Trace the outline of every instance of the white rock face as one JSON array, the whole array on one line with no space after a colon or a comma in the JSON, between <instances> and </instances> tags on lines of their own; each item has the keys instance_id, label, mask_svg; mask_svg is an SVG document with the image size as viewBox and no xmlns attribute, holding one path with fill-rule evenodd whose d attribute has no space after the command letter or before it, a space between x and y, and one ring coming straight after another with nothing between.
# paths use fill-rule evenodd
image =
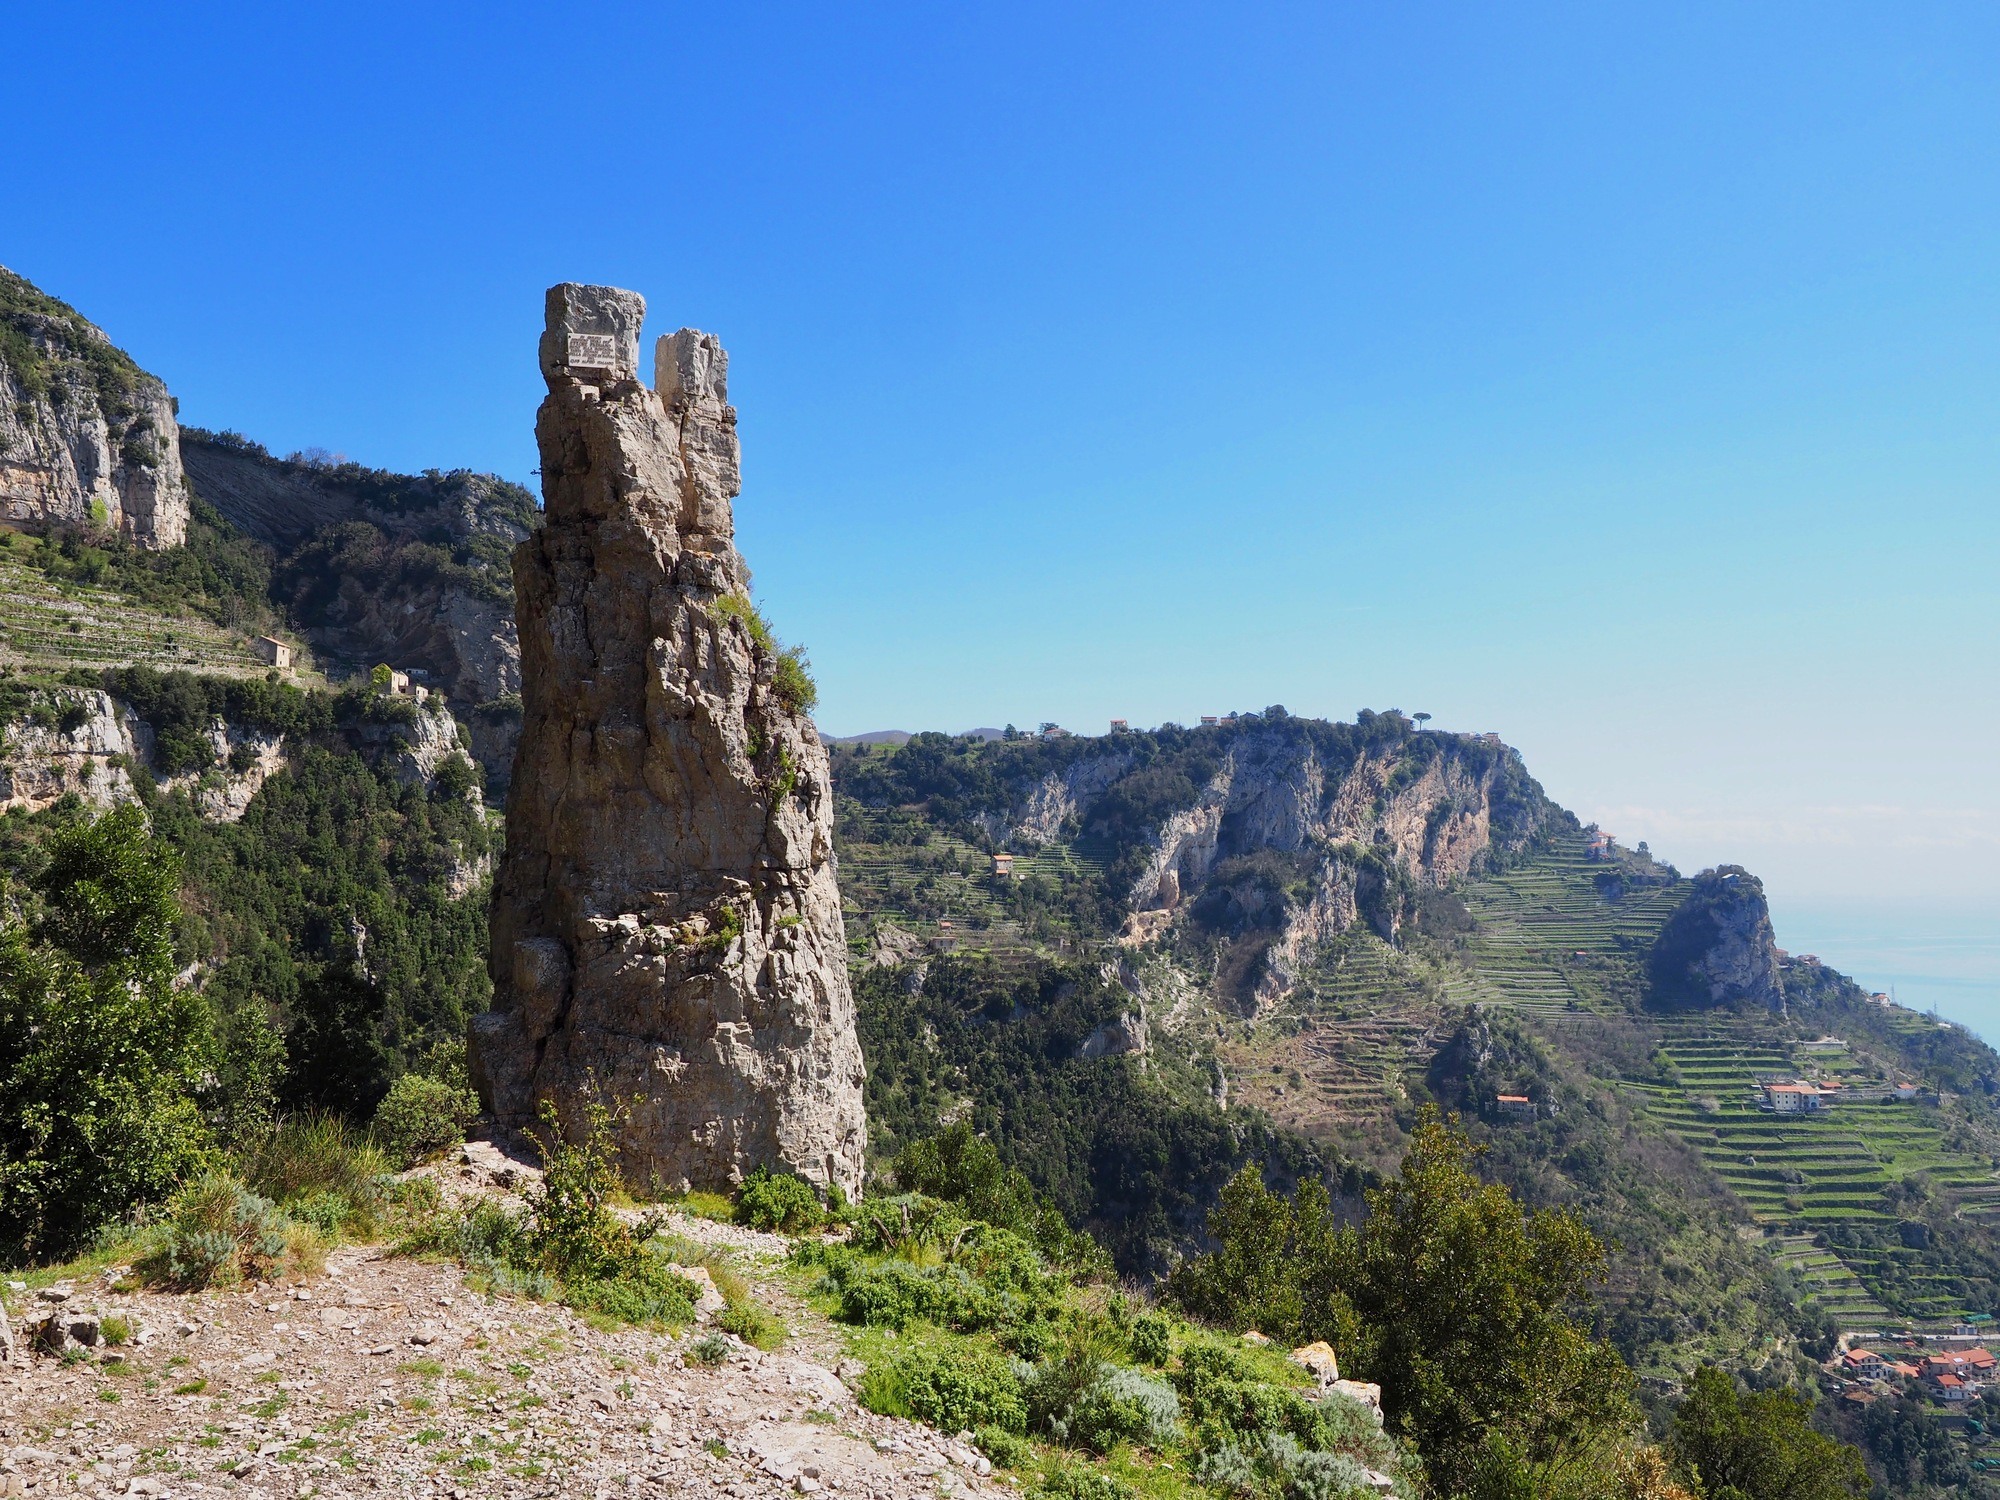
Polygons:
<instances>
[{"instance_id":1,"label":"white rock face","mask_svg":"<svg viewBox=\"0 0 2000 1500\"><path fill-rule=\"evenodd\" d=\"M93 806L105 809L137 796L131 777L120 759L140 765L151 761L152 732L102 690L77 690L55 693L45 710L57 719L54 725L25 720L6 726L4 751L0 751L0 809L41 810L71 791Z\"/></svg>"},{"instance_id":2,"label":"white rock face","mask_svg":"<svg viewBox=\"0 0 2000 1500\"><path fill-rule=\"evenodd\" d=\"M1492 845L1494 791L1500 761L1483 750L1464 755L1446 747L1412 770L1401 749L1362 753L1343 769L1323 762L1312 738L1278 723L1239 733L1195 803L1166 817L1152 837L1152 852L1128 893L1134 911L1120 940L1136 948L1163 937L1187 902L1209 889L1223 860L1262 848L1300 857L1308 884L1303 897L1288 903L1263 953L1249 999L1260 1009L1289 995L1322 943L1366 918L1386 941L1395 939L1401 907L1385 897L1384 866L1400 869L1419 884L1440 886L1466 874ZM1051 777L1024 800L1017 821L1032 824L1055 795ZM1087 799L1064 816L1087 816Z\"/></svg>"},{"instance_id":3,"label":"white rock face","mask_svg":"<svg viewBox=\"0 0 2000 1500\"><path fill-rule=\"evenodd\" d=\"M0 267L0 317L20 338L11 355L0 345L0 519L19 524L105 525L146 549L164 549L184 544L190 508L173 402L162 382L141 370L94 325L12 273Z\"/></svg>"},{"instance_id":4,"label":"white rock face","mask_svg":"<svg viewBox=\"0 0 2000 1500\"><path fill-rule=\"evenodd\" d=\"M186 772L160 781L163 791L186 791L203 818L215 822L239 822L264 782L285 766L282 736L238 728L216 718L210 726L208 738L215 765L204 772Z\"/></svg>"},{"instance_id":5,"label":"white rock face","mask_svg":"<svg viewBox=\"0 0 2000 1500\"><path fill-rule=\"evenodd\" d=\"M808 717L781 695L776 654L752 629L745 568L732 543L739 452L722 349L712 337L686 329L659 342L656 391L635 378L643 299L618 289L566 285L551 289L540 359L550 392L537 418L547 523L515 551L524 722L513 771L506 852L495 882L491 946L496 1010L474 1023L475 1072L484 1098L506 1126L524 1126L544 1096L568 1110L589 1092L630 1107L618 1137L625 1175L641 1185L728 1187L762 1164L859 1192L864 1138L862 1072L832 853L832 797L826 754Z\"/></svg>"}]
</instances>

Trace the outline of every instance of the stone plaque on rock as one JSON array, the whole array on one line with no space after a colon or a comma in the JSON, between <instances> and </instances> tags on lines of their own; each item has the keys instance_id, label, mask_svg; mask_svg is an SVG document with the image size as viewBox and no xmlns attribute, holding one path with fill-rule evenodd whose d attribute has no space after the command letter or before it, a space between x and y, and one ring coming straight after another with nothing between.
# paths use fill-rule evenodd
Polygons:
<instances>
[{"instance_id":1,"label":"stone plaque on rock","mask_svg":"<svg viewBox=\"0 0 2000 1500\"><path fill-rule=\"evenodd\" d=\"M574 369L609 370L617 365L617 346L615 337L609 334L571 333L567 340L566 359L569 366Z\"/></svg>"}]
</instances>

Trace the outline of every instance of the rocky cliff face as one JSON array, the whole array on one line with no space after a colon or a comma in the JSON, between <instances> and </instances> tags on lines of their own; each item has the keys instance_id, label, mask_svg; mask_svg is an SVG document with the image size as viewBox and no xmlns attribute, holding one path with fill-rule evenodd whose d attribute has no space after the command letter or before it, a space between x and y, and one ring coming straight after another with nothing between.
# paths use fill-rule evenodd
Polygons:
<instances>
[{"instance_id":1,"label":"rocky cliff face","mask_svg":"<svg viewBox=\"0 0 2000 1500\"><path fill-rule=\"evenodd\" d=\"M1685 899L1662 928L1649 957L1648 967L1655 1004L1709 1006L1745 1004L1783 1011L1785 996L1772 923L1761 880L1737 866L1723 866L1697 874Z\"/></svg>"},{"instance_id":2,"label":"rocky cliff face","mask_svg":"<svg viewBox=\"0 0 2000 1500\"><path fill-rule=\"evenodd\" d=\"M324 664L359 671L386 660L448 695L472 730L475 756L492 772L504 776L511 763L518 723L519 659L508 558L538 521L532 495L515 484L471 471L401 475L329 458L276 459L256 444L232 435L188 431L181 446L195 491L234 525L275 551L274 589Z\"/></svg>"},{"instance_id":3,"label":"rocky cliff face","mask_svg":"<svg viewBox=\"0 0 2000 1500\"><path fill-rule=\"evenodd\" d=\"M61 687L36 690L24 708L0 725L0 811L40 811L70 793L98 809L137 799L134 770L153 774L161 791L186 793L199 815L212 822L238 822L267 781L289 764L284 734L214 717L201 735L209 762L197 769L169 769L161 764L155 728L117 696L104 690ZM436 703L392 720L361 720L346 727L341 740L373 765L387 768L402 784L429 787L447 760L462 755L457 723L446 709ZM455 895L471 888L484 873L484 868L452 874Z\"/></svg>"},{"instance_id":4,"label":"rocky cliff face","mask_svg":"<svg viewBox=\"0 0 2000 1500\"><path fill-rule=\"evenodd\" d=\"M1322 943L1362 921L1393 942L1421 887L1440 887L1531 840L1553 810L1514 753L1491 737L1422 733L1399 715L1366 715L1363 725L1332 725L1273 713L1230 728L1198 731L1213 750L1174 752L1141 736L1113 736L1021 789L1006 811L980 814L981 828L994 841L1027 848L1075 833L1111 835L1136 803L1152 809L1152 820L1117 868L1134 872L1121 893L1131 912L1123 938L1134 947L1192 930L1215 941L1218 981L1232 1000L1256 1009L1286 997ZM1191 773L1204 766L1177 803L1161 806L1151 790L1169 770Z\"/></svg>"},{"instance_id":5,"label":"rocky cliff face","mask_svg":"<svg viewBox=\"0 0 2000 1500\"><path fill-rule=\"evenodd\" d=\"M550 290L540 363L550 392L537 417L547 523L515 552L524 715L490 931L496 1010L474 1023L475 1074L490 1108L509 1126L527 1124L540 1097L566 1108L588 1093L627 1107L618 1140L628 1179L671 1186L727 1186L762 1164L858 1192L864 1141L862 1069L832 857L830 780L825 752L747 598L747 572L732 543L739 454L722 350L712 337L686 330L658 342L655 390L636 378L642 299L617 289L563 285Z\"/></svg>"},{"instance_id":6,"label":"rocky cliff face","mask_svg":"<svg viewBox=\"0 0 2000 1500\"><path fill-rule=\"evenodd\" d=\"M149 550L177 547L185 540L190 504L181 464L174 402L161 381L143 371L93 324L12 272L0 267L0 519L19 525L97 525L117 532Z\"/></svg>"}]
</instances>

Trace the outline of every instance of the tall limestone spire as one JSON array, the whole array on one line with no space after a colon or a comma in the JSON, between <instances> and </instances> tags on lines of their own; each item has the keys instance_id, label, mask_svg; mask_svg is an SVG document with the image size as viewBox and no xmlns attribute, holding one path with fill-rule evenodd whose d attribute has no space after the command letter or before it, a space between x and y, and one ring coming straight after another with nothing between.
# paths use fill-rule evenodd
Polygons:
<instances>
[{"instance_id":1,"label":"tall limestone spire","mask_svg":"<svg viewBox=\"0 0 2000 1500\"><path fill-rule=\"evenodd\" d=\"M567 1110L587 1094L624 1109L618 1140L626 1179L641 1186L724 1188L763 1164L857 1193L863 1168L863 1074L832 855L832 799L827 757L785 663L747 598L748 572L734 547L731 501L740 490L736 414L726 401L727 356L713 336L686 329L657 341L655 389L637 378L643 298L615 288L563 284L549 290L540 362L549 392L536 417L547 521L513 556L521 646L523 721L492 908L491 955L495 1010L473 1023L474 1073L488 1106L505 1126L525 1125L543 1096Z\"/></svg>"}]
</instances>

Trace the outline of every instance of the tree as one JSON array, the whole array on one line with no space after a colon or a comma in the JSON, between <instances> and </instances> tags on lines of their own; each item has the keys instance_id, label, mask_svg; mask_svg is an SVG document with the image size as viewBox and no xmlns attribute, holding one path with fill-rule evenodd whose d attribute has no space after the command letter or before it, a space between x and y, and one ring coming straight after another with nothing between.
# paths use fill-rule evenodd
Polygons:
<instances>
[{"instance_id":1,"label":"tree","mask_svg":"<svg viewBox=\"0 0 2000 1500\"><path fill-rule=\"evenodd\" d=\"M1337 1278L1360 1323L1352 1364L1383 1387L1385 1406L1420 1447L1434 1481L1444 1493L1491 1491L1498 1448L1534 1494L1547 1494L1593 1454L1606 1434L1630 1423L1632 1377L1614 1350L1593 1340L1574 1316L1605 1272L1605 1249L1571 1211L1544 1211L1528 1216L1502 1186L1482 1183L1470 1167L1476 1148L1433 1107L1421 1116L1399 1178L1369 1193L1369 1219L1342 1238L1345 1263Z\"/></svg>"},{"instance_id":2,"label":"tree","mask_svg":"<svg viewBox=\"0 0 2000 1500\"><path fill-rule=\"evenodd\" d=\"M1575 1315L1606 1266L1603 1247L1571 1212L1525 1213L1503 1187L1482 1183L1469 1166L1476 1150L1462 1131L1432 1107L1421 1116L1399 1178L1367 1193L1369 1214L1360 1228L1335 1229L1325 1187L1310 1181L1290 1200L1269 1191L1250 1169L1232 1181L1209 1225L1219 1247L1176 1271L1169 1290L1190 1311L1236 1327L1255 1325L1274 1336L1332 1341L1354 1373L1380 1384L1391 1422L1418 1445L1439 1494L1475 1496L1550 1495L1602 1456L1608 1438L1630 1425L1632 1377L1615 1351L1591 1338Z\"/></svg>"},{"instance_id":3,"label":"tree","mask_svg":"<svg viewBox=\"0 0 2000 1500\"><path fill-rule=\"evenodd\" d=\"M208 1009L197 993L173 984L172 934L177 920L177 861L150 837L139 809L131 806L59 829L49 843L49 863L32 888L40 908L31 922L10 921L0 932L0 1254L10 1259L64 1255L138 1204L161 1197L203 1160L212 1143L195 1099L211 1053Z\"/></svg>"},{"instance_id":4,"label":"tree","mask_svg":"<svg viewBox=\"0 0 2000 1500\"><path fill-rule=\"evenodd\" d=\"M1817 1431L1809 1425L1810 1403L1786 1391L1741 1394L1729 1374L1708 1366L1697 1372L1677 1413L1666 1445L1677 1475L1706 1500L1844 1500L1869 1494L1870 1481L1859 1451Z\"/></svg>"}]
</instances>

